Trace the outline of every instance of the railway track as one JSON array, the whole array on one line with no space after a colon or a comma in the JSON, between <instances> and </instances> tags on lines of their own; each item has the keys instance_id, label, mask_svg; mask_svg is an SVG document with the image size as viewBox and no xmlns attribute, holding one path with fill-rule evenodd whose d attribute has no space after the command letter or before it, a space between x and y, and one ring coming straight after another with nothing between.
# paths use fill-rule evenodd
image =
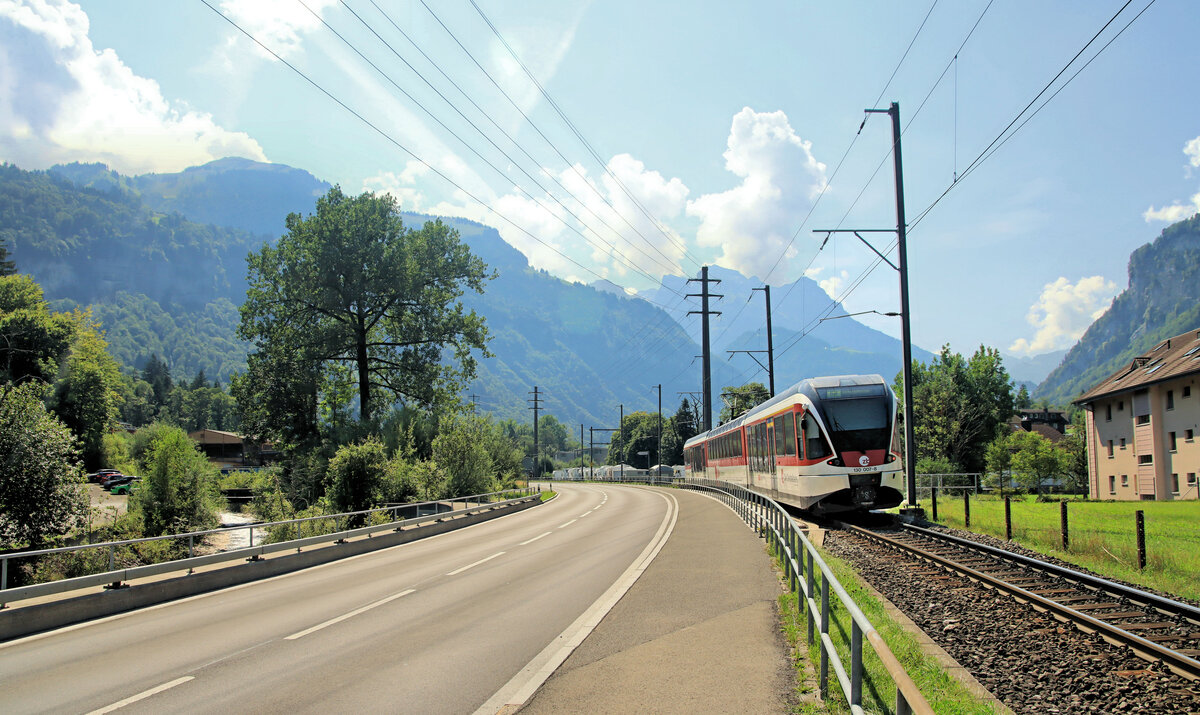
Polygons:
<instances>
[{"instance_id":1,"label":"railway track","mask_svg":"<svg viewBox=\"0 0 1200 715\"><path fill-rule=\"evenodd\" d=\"M945 578L948 571L957 573L985 586L1007 594L1088 633L1096 633L1112 644L1128 647L1145 661L1160 662L1177 674L1193 681L1200 679L1200 609L1150 593L1057 565L943 533L906 524L900 530L886 534L854 525L843 525L849 532L898 550L929 564L931 569L913 574L931 579Z\"/></svg>"}]
</instances>

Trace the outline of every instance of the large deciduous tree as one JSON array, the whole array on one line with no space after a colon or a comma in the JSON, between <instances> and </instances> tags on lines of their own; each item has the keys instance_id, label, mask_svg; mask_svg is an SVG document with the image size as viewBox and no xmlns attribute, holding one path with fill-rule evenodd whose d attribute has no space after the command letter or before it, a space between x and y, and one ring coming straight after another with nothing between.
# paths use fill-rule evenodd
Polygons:
<instances>
[{"instance_id":1,"label":"large deciduous tree","mask_svg":"<svg viewBox=\"0 0 1200 715\"><path fill-rule=\"evenodd\" d=\"M985 468L987 447L1000 433L999 429L1013 414L1014 399L1012 386L998 350L982 346L968 359L944 346L940 353L927 365L914 360L912 375L913 379L914 423L918 461L941 465L938 470L949 468L971 472L981 472ZM902 375L898 373L895 384L896 395L903 395Z\"/></svg>"},{"instance_id":2,"label":"large deciduous tree","mask_svg":"<svg viewBox=\"0 0 1200 715\"><path fill-rule=\"evenodd\" d=\"M404 226L394 197L367 193L351 198L335 187L318 200L314 215L289 214L286 234L273 246L267 245L248 257L248 290L238 334L255 344L247 370L236 391L244 411L250 402L258 406L259 426L279 435L312 428L325 381L337 364L352 367L361 419L367 422L386 399L432 404L456 394L476 369L471 350L484 350L487 334L482 317L465 309L459 299L466 288L482 293L488 268L459 239L456 231L435 220L416 230ZM310 415L293 415L296 410L312 411Z\"/></svg>"},{"instance_id":3,"label":"large deciduous tree","mask_svg":"<svg viewBox=\"0 0 1200 715\"><path fill-rule=\"evenodd\" d=\"M754 382L736 387L727 387L720 393L725 403L720 413L719 420L724 423L736 418L770 398L770 393L762 383Z\"/></svg>"}]
</instances>

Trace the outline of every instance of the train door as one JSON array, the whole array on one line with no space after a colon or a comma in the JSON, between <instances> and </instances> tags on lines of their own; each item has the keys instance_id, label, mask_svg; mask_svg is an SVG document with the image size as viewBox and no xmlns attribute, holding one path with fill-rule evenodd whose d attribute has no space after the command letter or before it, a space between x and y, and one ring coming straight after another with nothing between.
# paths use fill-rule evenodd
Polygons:
<instances>
[{"instance_id":1,"label":"train door","mask_svg":"<svg viewBox=\"0 0 1200 715\"><path fill-rule=\"evenodd\" d=\"M771 487L774 491L778 491L775 440L775 430L772 422L767 422L765 426L766 428L766 446L767 466L770 473Z\"/></svg>"}]
</instances>

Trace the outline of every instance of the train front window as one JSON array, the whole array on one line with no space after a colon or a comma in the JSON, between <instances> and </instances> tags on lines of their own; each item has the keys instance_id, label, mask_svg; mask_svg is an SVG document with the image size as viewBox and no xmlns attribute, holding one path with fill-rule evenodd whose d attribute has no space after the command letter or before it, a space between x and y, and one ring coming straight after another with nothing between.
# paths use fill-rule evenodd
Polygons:
<instances>
[{"instance_id":1,"label":"train front window","mask_svg":"<svg viewBox=\"0 0 1200 715\"><path fill-rule=\"evenodd\" d=\"M813 417L806 414L801 421L801 435L805 443L805 458L810 460L823 458L830 455L825 440L821 433L819 425Z\"/></svg>"},{"instance_id":2,"label":"train front window","mask_svg":"<svg viewBox=\"0 0 1200 715\"><path fill-rule=\"evenodd\" d=\"M836 452L841 453L847 451L864 452L868 450L887 449L890 436L890 428L888 410L888 401L882 397L825 400L822 405L822 410L830 430L830 437Z\"/></svg>"}]
</instances>

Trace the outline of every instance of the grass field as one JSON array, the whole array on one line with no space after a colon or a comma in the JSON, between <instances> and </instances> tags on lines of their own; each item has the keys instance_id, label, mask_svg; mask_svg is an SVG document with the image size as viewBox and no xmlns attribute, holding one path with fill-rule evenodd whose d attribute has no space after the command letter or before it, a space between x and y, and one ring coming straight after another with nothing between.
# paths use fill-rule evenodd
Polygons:
<instances>
[{"instance_id":1,"label":"grass field","mask_svg":"<svg viewBox=\"0 0 1200 715\"><path fill-rule=\"evenodd\" d=\"M1193 600L1200 600L1200 501L1159 502L1115 502L1072 500L1068 502L1069 548L1063 551L1060 533L1060 506L1058 502L1037 502L1031 497L1012 497L1013 540L1021 545L1081 566L1101 575L1141 585ZM971 530L1005 538L1004 503L999 497L970 495ZM939 523L964 529L963 498L939 495ZM1135 517L1136 510L1144 511L1147 564L1143 571L1138 568ZM926 503L927 517L933 514Z\"/></svg>"}]
</instances>

